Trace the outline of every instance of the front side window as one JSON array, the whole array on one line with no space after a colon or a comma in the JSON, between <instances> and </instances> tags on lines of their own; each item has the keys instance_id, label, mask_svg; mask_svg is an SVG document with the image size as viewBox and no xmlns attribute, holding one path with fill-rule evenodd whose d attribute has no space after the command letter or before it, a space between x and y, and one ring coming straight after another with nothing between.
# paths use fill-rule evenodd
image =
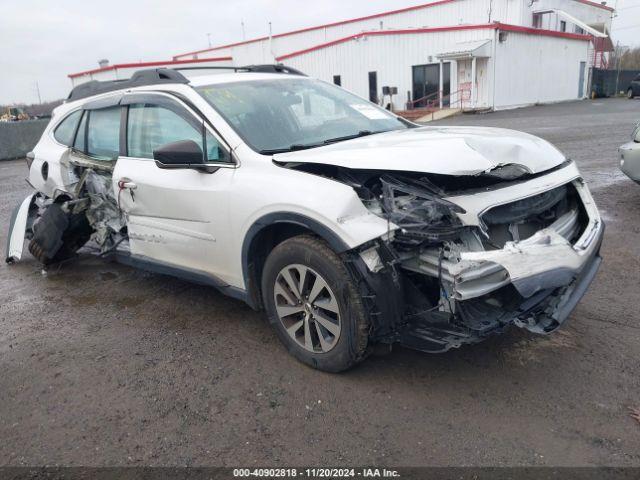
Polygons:
<instances>
[{"instance_id":1,"label":"front side window","mask_svg":"<svg viewBox=\"0 0 640 480\"><path fill-rule=\"evenodd\" d=\"M253 150L266 154L319 146L353 137L409 128L406 123L383 109L343 89L317 80L284 78L271 80L247 81L209 85L196 89L225 119Z\"/></svg>"},{"instance_id":2,"label":"front side window","mask_svg":"<svg viewBox=\"0 0 640 480\"><path fill-rule=\"evenodd\" d=\"M213 135L207 131L203 138L202 127L197 128L176 112L160 106L149 104L133 104L129 108L127 138L128 156L132 157L152 159L154 150L166 144L186 140L191 140L197 143L202 150L206 152L206 159L210 162L229 162L228 154Z\"/></svg>"},{"instance_id":3,"label":"front side window","mask_svg":"<svg viewBox=\"0 0 640 480\"><path fill-rule=\"evenodd\" d=\"M72 113L65 118L56 128L54 132L54 138L60 143L67 146L72 146L74 140L74 136L78 122L82 113L82 110L79 110Z\"/></svg>"},{"instance_id":4,"label":"front side window","mask_svg":"<svg viewBox=\"0 0 640 480\"><path fill-rule=\"evenodd\" d=\"M88 155L103 160L113 160L117 158L119 154L120 122L120 106L89 111L88 127L86 151Z\"/></svg>"}]
</instances>

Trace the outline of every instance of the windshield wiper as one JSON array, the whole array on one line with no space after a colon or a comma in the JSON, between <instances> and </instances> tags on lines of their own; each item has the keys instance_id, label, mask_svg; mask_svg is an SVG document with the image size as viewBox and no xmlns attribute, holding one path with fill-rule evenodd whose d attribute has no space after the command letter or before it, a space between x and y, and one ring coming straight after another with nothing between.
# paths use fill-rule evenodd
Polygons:
<instances>
[{"instance_id":1,"label":"windshield wiper","mask_svg":"<svg viewBox=\"0 0 640 480\"><path fill-rule=\"evenodd\" d=\"M269 155L303 150L315 148L357 138L386 132L388 130L377 131L363 130L355 134L325 140L321 143L307 144L294 144L288 147L276 149L267 149L259 151L260 154Z\"/></svg>"},{"instance_id":2,"label":"windshield wiper","mask_svg":"<svg viewBox=\"0 0 640 480\"><path fill-rule=\"evenodd\" d=\"M265 155L269 155L304 150L319 147L325 145L322 143L320 144L310 144L306 145L302 144L295 144L288 147L276 149L270 149L260 150L259 153Z\"/></svg>"},{"instance_id":3,"label":"windshield wiper","mask_svg":"<svg viewBox=\"0 0 640 480\"><path fill-rule=\"evenodd\" d=\"M381 131L375 132L368 130L362 130L355 134L350 135L331 139L328 139L323 142L326 145L348 140L358 138L375 134L383 132Z\"/></svg>"}]
</instances>

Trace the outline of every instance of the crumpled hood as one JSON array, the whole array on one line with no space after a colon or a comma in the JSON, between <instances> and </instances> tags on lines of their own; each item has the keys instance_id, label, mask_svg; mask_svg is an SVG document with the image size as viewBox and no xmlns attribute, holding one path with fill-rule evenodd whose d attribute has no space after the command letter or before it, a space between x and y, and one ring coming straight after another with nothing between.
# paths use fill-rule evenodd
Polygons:
<instances>
[{"instance_id":1,"label":"crumpled hood","mask_svg":"<svg viewBox=\"0 0 640 480\"><path fill-rule=\"evenodd\" d=\"M561 152L545 140L525 133L506 129L477 127L423 127L384 133L342 142L324 147L274 155L276 162L325 164L355 169L367 169L420 172L450 175L475 175L509 164L516 164L522 166L531 173L543 172L565 162L565 157Z\"/></svg>"}]
</instances>

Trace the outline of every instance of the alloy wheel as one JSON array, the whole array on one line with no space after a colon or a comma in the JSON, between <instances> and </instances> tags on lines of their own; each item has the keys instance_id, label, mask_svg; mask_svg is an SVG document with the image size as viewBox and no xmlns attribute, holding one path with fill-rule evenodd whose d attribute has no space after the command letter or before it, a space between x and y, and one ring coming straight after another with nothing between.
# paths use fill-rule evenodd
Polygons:
<instances>
[{"instance_id":1,"label":"alloy wheel","mask_svg":"<svg viewBox=\"0 0 640 480\"><path fill-rule=\"evenodd\" d=\"M335 295L324 278L314 270L306 266L298 264L291 264L281 270L276 278L274 289L275 306L279 320L291 338L295 340L302 348L314 353L326 353L334 348L340 336L341 330L341 321L340 310Z\"/></svg>"}]
</instances>

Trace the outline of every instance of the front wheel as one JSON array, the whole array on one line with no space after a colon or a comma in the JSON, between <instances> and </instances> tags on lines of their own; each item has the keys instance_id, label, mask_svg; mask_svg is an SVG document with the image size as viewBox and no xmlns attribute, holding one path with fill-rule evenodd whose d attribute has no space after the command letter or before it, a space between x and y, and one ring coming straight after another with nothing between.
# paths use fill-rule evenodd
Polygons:
<instances>
[{"instance_id":1,"label":"front wheel","mask_svg":"<svg viewBox=\"0 0 640 480\"><path fill-rule=\"evenodd\" d=\"M340 257L324 242L312 236L298 236L279 244L270 254L265 263L262 278L262 294L267 315L279 338L291 354L304 363L320 370L331 372L339 372L350 368L365 357L367 349L369 324L355 284Z\"/></svg>"}]
</instances>

